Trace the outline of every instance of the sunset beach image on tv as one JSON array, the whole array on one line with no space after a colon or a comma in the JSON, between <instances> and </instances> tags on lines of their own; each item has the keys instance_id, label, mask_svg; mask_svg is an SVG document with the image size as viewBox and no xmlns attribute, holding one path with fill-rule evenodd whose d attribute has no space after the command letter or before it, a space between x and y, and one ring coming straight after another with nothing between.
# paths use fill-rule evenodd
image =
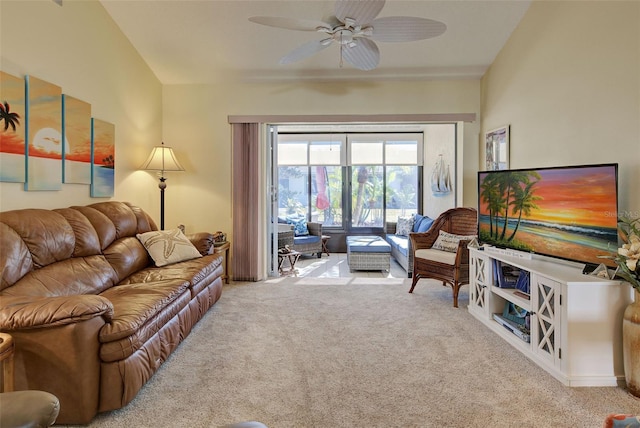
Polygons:
<instances>
[{"instance_id":1,"label":"sunset beach image on tv","mask_svg":"<svg viewBox=\"0 0 640 428\"><path fill-rule=\"evenodd\" d=\"M616 251L618 245L617 224L617 164L604 164L562 167L478 172L478 235L481 242L503 248L507 248L591 264L603 263L613 265L611 261L601 257Z\"/></svg>"}]
</instances>

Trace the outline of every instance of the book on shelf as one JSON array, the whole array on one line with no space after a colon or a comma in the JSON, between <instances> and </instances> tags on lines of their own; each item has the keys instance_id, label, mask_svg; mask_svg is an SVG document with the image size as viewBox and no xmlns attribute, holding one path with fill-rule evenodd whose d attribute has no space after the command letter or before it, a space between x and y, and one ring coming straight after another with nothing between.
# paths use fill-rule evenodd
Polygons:
<instances>
[{"instance_id":1,"label":"book on shelf","mask_svg":"<svg viewBox=\"0 0 640 428\"><path fill-rule=\"evenodd\" d=\"M493 259L494 270L494 274L498 287L503 288L515 288L520 273L520 269L507 264L503 264L500 260Z\"/></svg>"},{"instance_id":2,"label":"book on shelf","mask_svg":"<svg viewBox=\"0 0 640 428\"><path fill-rule=\"evenodd\" d=\"M530 335L528 331L521 325L514 322L506 318L499 314L493 314L494 320L504 327L509 331L518 337L522 340L528 343L530 342Z\"/></svg>"},{"instance_id":3,"label":"book on shelf","mask_svg":"<svg viewBox=\"0 0 640 428\"><path fill-rule=\"evenodd\" d=\"M518 291L517 290L516 294L523 294L527 296L526 298L530 298L528 296L530 293L530 273L525 270L520 270L518 278L515 287Z\"/></svg>"}]
</instances>

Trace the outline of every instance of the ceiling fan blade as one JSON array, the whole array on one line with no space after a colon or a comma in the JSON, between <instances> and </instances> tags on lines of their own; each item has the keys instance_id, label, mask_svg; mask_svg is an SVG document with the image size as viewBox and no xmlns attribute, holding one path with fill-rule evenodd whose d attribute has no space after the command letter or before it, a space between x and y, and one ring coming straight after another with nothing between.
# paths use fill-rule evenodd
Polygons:
<instances>
[{"instance_id":1,"label":"ceiling fan blade","mask_svg":"<svg viewBox=\"0 0 640 428\"><path fill-rule=\"evenodd\" d=\"M302 31L317 31L318 27L326 28L330 29L331 27L327 23L320 21L280 17L257 16L249 18L249 21L267 26Z\"/></svg>"},{"instance_id":2,"label":"ceiling fan blade","mask_svg":"<svg viewBox=\"0 0 640 428\"><path fill-rule=\"evenodd\" d=\"M413 17L393 16L376 19L372 22L373 32L371 36L374 40L384 42L405 42L421 40L439 36L445 32L447 28L446 24L439 21L423 18Z\"/></svg>"},{"instance_id":3,"label":"ceiling fan blade","mask_svg":"<svg viewBox=\"0 0 640 428\"><path fill-rule=\"evenodd\" d=\"M380 12L384 6L386 0L337 0L335 6L335 15L343 24L347 18L353 19L355 21L355 25L366 25L371 23Z\"/></svg>"},{"instance_id":4,"label":"ceiling fan blade","mask_svg":"<svg viewBox=\"0 0 640 428\"><path fill-rule=\"evenodd\" d=\"M347 45L342 45L342 57L349 63L358 69L367 71L375 68L379 65L380 55L379 50L376 44L372 40L365 38L357 38L355 47L350 47Z\"/></svg>"},{"instance_id":5,"label":"ceiling fan blade","mask_svg":"<svg viewBox=\"0 0 640 428\"><path fill-rule=\"evenodd\" d=\"M331 45L330 39L321 40L308 42L302 45L295 49L280 60L279 63L282 65L289 64L306 58L320 51L325 49Z\"/></svg>"}]
</instances>

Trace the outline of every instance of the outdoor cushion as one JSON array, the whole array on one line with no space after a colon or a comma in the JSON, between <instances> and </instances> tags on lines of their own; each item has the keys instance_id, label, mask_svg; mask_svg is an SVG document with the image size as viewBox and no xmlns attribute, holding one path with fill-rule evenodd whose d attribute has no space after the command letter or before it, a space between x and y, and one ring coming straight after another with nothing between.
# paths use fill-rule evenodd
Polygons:
<instances>
[{"instance_id":1,"label":"outdoor cushion","mask_svg":"<svg viewBox=\"0 0 640 428\"><path fill-rule=\"evenodd\" d=\"M294 237L294 245L300 245L311 244L319 242L322 238L320 236L312 235L308 235L304 236L298 236Z\"/></svg>"},{"instance_id":2,"label":"outdoor cushion","mask_svg":"<svg viewBox=\"0 0 640 428\"><path fill-rule=\"evenodd\" d=\"M397 248L403 255L408 256L409 239L407 237L399 236L392 234L387 234L386 237L387 241L393 248Z\"/></svg>"},{"instance_id":3,"label":"outdoor cushion","mask_svg":"<svg viewBox=\"0 0 640 428\"><path fill-rule=\"evenodd\" d=\"M350 252L359 252L382 253L391 253L391 248L388 242L377 236L348 236L346 239L347 243L347 247Z\"/></svg>"},{"instance_id":4,"label":"outdoor cushion","mask_svg":"<svg viewBox=\"0 0 640 428\"><path fill-rule=\"evenodd\" d=\"M294 229L294 236L304 236L309 235L309 232L306 218L302 217L287 217L287 223L293 225Z\"/></svg>"},{"instance_id":5,"label":"outdoor cushion","mask_svg":"<svg viewBox=\"0 0 640 428\"><path fill-rule=\"evenodd\" d=\"M420 233L427 232L430 228L434 221L435 220L431 218L426 216L423 216L420 220L416 228L415 224L414 227L414 232L416 232Z\"/></svg>"},{"instance_id":6,"label":"outdoor cushion","mask_svg":"<svg viewBox=\"0 0 640 428\"><path fill-rule=\"evenodd\" d=\"M396 235L403 236L408 236L412 231L414 223L414 218L411 216L399 216L398 219L396 229Z\"/></svg>"}]
</instances>

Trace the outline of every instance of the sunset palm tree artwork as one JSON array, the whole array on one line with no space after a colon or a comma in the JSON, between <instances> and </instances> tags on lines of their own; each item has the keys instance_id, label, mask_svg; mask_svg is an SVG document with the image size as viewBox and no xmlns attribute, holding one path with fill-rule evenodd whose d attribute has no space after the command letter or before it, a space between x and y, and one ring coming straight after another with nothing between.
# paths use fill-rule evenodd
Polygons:
<instances>
[{"instance_id":1,"label":"sunset palm tree artwork","mask_svg":"<svg viewBox=\"0 0 640 428\"><path fill-rule=\"evenodd\" d=\"M15 133L16 130L16 123L19 127L20 119L20 115L14 112L10 112L10 106L8 102L4 101L4 103L0 103L0 121L4 121L4 131L7 131L10 126Z\"/></svg>"},{"instance_id":2,"label":"sunset palm tree artwork","mask_svg":"<svg viewBox=\"0 0 640 428\"><path fill-rule=\"evenodd\" d=\"M32 76L26 76L26 119L27 161L25 190L31 191L52 190L60 190L62 186L62 164L63 140L61 131L62 123L62 92L60 87Z\"/></svg>"},{"instance_id":3,"label":"sunset palm tree artwork","mask_svg":"<svg viewBox=\"0 0 640 428\"><path fill-rule=\"evenodd\" d=\"M574 260L597 259L598 255L606 253L609 247L616 242L616 212L615 199L616 191L615 168L604 165L573 168L542 168L535 170L516 170L488 171L479 173L479 238L481 242L500 247L561 257Z\"/></svg>"},{"instance_id":4,"label":"sunset palm tree artwork","mask_svg":"<svg viewBox=\"0 0 640 428\"><path fill-rule=\"evenodd\" d=\"M0 70L0 181L24 183L25 179L25 153L26 149L25 142L25 78L16 77Z\"/></svg>"},{"instance_id":5,"label":"sunset palm tree artwork","mask_svg":"<svg viewBox=\"0 0 640 428\"><path fill-rule=\"evenodd\" d=\"M115 164L115 125L99 119L92 118L91 145L91 157L92 161L91 174L91 197L113 197L115 184L114 180Z\"/></svg>"},{"instance_id":6,"label":"sunset palm tree artwork","mask_svg":"<svg viewBox=\"0 0 640 428\"><path fill-rule=\"evenodd\" d=\"M88 103L63 93L62 102L62 108L63 114L62 129L65 140L63 148L63 183L91 184L91 105Z\"/></svg>"}]
</instances>

